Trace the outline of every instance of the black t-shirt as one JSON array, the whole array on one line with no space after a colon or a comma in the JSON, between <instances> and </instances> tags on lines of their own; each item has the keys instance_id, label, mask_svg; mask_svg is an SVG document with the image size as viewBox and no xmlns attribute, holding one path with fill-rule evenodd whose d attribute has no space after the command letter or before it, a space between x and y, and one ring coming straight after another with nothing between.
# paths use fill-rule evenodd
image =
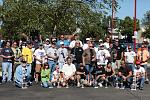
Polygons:
<instances>
[{"instance_id":1,"label":"black t-shirt","mask_svg":"<svg viewBox=\"0 0 150 100\"><path fill-rule=\"evenodd\" d=\"M113 50L115 50L117 54L117 59L115 60L120 60L121 59L121 55L124 49L122 49L124 48L119 45L120 46L115 46L115 44Z\"/></svg>"},{"instance_id":2,"label":"black t-shirt","mask_svg":"<svg viewBox=\"0 0 150 100\"><path fill-rule=\"evenodd\" d=\"M77 72L81 72L84 73L85 71L85 74L84 76L83 74L79 75L81 76L81 79L85 79L85 75L88 75L87 74L89 73L87 72L86 68L81 69L80 67L77 71Z\"/></svg>"},{"instance_id":3,"label":"black t-shirt","mask_svg":"<svg viewBox=\"0 0 150 100\"><path fill-rule=\"evenodd\" d=\"M3 48L1 51L1 55L8 56L13 56L14 54L11 48ZM3 62L12 62L12 58L3 58Z\"/></svg>"},{"instance_id":4,"label":"black t-shirt","mask_svg":"<svg viewBox=\"0 0 150 100\"><path fill-rule=\"evenodd\" d=\"M128 76L130 71L132 71L130 67L127 67L129 66L123 67L121 66L118 71L122 73L122 75L127 76Z\"/></svg>"},{"instance_id":5,"label":"black t-shirt","mask_svg":"<svg viewBox=\"0 0 150 100\"><path fill-rule=\"evenodd\" d=\"M105 68L105 75L107 76L111 76L113 73L113 71L111 67L108 71L107 68Z\"/></svg>"},{"instance_id":6,"label":"black t-shirt","mask_svg":"<svg viewBox=\"0 0 150 100\"><path fill-rule=\"evenodd\" d=\"M80 47L75 47L71 49L71 54L73 54L75 59L73 59L73 63L82 63L82 59L83 49Z\"/></svg>"},{"instance_id":7,"label":"black t-shirt","mask_svg":"<svg viewBox=\"0 0 150 100\"><path fill-rule=\"evenodd\" d=\"M104 67L100 67L102 68L94 68L93 72L92 73L92 74L99 75L105 74L105 70Z\"/></svg>"}]
</instances>

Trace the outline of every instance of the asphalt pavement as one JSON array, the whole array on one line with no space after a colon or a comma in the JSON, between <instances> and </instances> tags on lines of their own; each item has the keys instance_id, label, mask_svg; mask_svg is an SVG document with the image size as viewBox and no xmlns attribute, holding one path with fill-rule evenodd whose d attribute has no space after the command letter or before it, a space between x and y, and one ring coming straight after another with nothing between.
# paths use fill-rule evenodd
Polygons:
<instances>
[{"instance_id":1,"label":"asphalt pavement","mask_svg":"<svg viewBox=\"0 0 150 100\"><path fill-rule=\"evenodd\" d=\"M34 85L28 88L23 90L23 89L16 88L12 83L8 83L0 85L0 100L150 100L150 84L145 84L144 89L145 90L140 90L132 91L129 89L124 89L124 90L113 88L115 87L107 87L109 88L100 87L96 89L92 87L86 87L82 89L82 88L71 87L67 89L68 88L53 88L51 89L47 88L43 88L39 85ZM150 72L150 68L148 68L148 72ZM150 76L150 74L147 75ZM150 80L150 77L149 78Z\"/></svg>"}]
</instances>

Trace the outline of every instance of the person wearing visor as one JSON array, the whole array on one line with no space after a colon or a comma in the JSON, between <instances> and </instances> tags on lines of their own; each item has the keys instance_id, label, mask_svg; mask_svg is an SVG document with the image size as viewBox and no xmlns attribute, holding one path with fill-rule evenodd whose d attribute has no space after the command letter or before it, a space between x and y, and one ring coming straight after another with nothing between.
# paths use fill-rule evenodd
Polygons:
<instances>
[{"instance_id":1,"label":"person wearing visor","mask_svg":"<svg viewBox=\"0 0 150 100\"><path fill-rule=\"evenodd\" d=\"M27 67L27 62L24 60L22 60L20 65L16 68L15 75L15 86L21 88L22 88L22 84L26 82L28 84L26 85L31 85L30 78L31 78L30 71Z\"/></svg>"}]
</instances>

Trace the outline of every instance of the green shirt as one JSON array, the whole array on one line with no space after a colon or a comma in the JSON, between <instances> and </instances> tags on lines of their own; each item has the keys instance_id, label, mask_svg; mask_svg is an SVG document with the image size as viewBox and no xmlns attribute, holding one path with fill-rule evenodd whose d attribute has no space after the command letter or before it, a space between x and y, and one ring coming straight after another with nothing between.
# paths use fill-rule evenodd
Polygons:
<instances>
[{"instance_id":1,"label":"green shirt","mask_svg":"<svg viewBox=\"0 0 150 100\"><path fill-rule=\"evenodd\" d=\"M42 69L41 74L41 80L42 82L46 82L50 80L50 69Z\"/></svg>"}]
</instances>

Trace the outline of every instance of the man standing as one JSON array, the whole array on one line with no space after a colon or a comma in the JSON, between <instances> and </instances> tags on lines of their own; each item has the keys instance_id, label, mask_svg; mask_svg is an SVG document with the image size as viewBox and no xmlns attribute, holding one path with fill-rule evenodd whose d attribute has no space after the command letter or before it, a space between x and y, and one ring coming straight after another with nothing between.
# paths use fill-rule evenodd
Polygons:
<instances>
[{"instance_id":1,"label":"man standing","mask_svg":"<svg viewBox=\"0 0 150 100\"><path fill-rule=\"evenodd\" d=\"M64 47L64 43L62 42L60 42L61 46L58 50L57 54L58 56L58 61L60 69L61 71L62 67L66 61L66 59L68 56L68 50Z\"/></svg>"},{"instance_id":2,"label":"man standing","mask_svg":"<svg viewBox=\"0 0 150 100\"><path fill-rule=\"evenodd\" d=\"M23 48L22 51L23 61L24 59L27 63L27 70L28 68L30 75L31 73L31 66L33 57L32 48L32 44L29 40L27 43L27 47Z\"/></svg>"},{"instance_id":3,"label":"man standing","mask_svg":"<svg viewBox=\"0 0 150 100\"><path fill-rule=\"evenodd\" d=\"M96 62L96 53L93 47L93 45L94 44L90 43L88 49L85 50L82 55L83 63L83 64L85 67L88 73L88 76L87 74L86 78L89 84L91 84L92 78L92 72L95 66Z\"/></svg>"},{"instance_id":4,"label":"man standing","mask_svg":"<svg viewBox=\"0 0 150 100\"><path fill-rule=\"evenodd\" d=\"M7 81L10 82L11 82L12 76L12 60L14 56L14 54L11 48L10 47L10 42L8 41L7 40L5 46L1 51L1 57L3 58L2 67L2 83L5 83L6 82L7 68L8 70L8 77Z\"/></svg>"},{"instance_id":5,"label":"man standing","mask_svg":"<svg viewBox=\"0 0 150 100\"><path fill-rule=\"evenodd\" d=\"M50 74L51 74L50 80L51 80L53 73L55 69L56 64L58 57L57 53L56 44L55 43L51 43L51 47L47 50L46 55L47 53L48 62L50 70Z\"/></svg>"},{"instance_id":6,"label":"man standing","mask_svg":"<svg viewBox=\"0 0 150 100\"><path fill-rule=\"evenodd\" d=\"M125 61L127 65L127 66L131 67L132 71L133 71L135 67L134 63L136 55L137 54L133 51L131 46L128 46L128 51L124 53L126 54L124 55L125 57Z\"/></svg>"}]
</instances>

